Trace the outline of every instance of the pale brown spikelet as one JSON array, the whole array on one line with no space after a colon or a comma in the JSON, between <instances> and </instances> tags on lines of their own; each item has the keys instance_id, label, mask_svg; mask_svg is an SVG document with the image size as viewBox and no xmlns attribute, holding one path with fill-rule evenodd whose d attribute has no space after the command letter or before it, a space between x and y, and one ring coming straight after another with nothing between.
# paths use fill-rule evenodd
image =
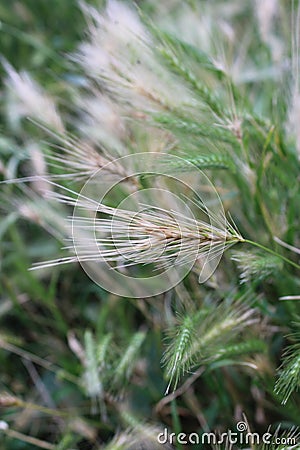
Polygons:
<instances>
[{"instance_id":1,"label":"pale brown spikelet","mask_svg":"<svg viewBox=\"0 0 300 450\"><path fill-rule=\"evenodd\" d=\"M37 267L48 266L77 261L106 261L118 267L125 267L137 264L149 264L153 263L164 268L174 265L182 265L206 256L214 257L222 253L224 249L238 242L242 242L243 238L234 228L227 224L225 218L220 218L220 228L200 220L192 219L180 213L149 205L143 205L140 212L114 208L85 197L73 198L49 191L49 197L76 207L83 211L95 214L100 213L103 217L73 216L72 220L73 230L80 230L86 233L72 238L74 244L68 248L75 255L61 259L47 262Z\"/></svg>"}]
</instances>

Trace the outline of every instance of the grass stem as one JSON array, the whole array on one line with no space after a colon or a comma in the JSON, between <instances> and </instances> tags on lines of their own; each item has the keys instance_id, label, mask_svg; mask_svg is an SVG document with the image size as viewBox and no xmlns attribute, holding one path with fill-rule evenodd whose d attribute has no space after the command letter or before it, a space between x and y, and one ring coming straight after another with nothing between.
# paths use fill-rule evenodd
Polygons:
<instances>
[{"instance_id":1,"label":"grass stem","mask_svg":"<svg viewBox=\"0 0 300 450\"><path fill-rule=\"evenodd\" d=\"M249 240L245 239L243 242L250 244L264 250L265 251L280 258L287 263L298 269L300 269L300 265L294 262L274 251L254 241Z\"/></svg>"}]
</instances>

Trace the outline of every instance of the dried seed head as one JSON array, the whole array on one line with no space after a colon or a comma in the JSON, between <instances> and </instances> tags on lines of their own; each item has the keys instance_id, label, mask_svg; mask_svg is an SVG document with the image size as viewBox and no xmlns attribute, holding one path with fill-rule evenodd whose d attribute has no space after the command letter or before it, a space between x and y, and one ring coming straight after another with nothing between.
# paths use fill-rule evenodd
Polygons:
<instances>
[{"instance_id":1,"label":"dried seed head","mask_svg":"<svg viewBox=\"0 0 300 450\"><path fill-rule=\"evenodd\" d=\"M72 251L76 250L79 261L103 261L126 267L137 264L156 264L160 267L167 267L171 265L180 265L188 263L201 257L210 255L214 257L227 247L244 240L233 227L218 228L206 222L187 217L179 212L171 211L145 204L140 212L118 209L82 197L77 201L69 197L50 192L50 196L88 212L99 214L103 217L73 217L73 228L86 231L86 236L80 235L68 249ZM46 263L47 266L76 260L75 255L65 259Z\"/></svg>"}]
</instances>

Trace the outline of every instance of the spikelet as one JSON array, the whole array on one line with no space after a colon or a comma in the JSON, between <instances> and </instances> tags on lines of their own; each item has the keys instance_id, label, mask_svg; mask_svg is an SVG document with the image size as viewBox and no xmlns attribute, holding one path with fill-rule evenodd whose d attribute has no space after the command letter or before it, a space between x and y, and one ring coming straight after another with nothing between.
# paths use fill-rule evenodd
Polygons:
<instances>
[{"instance_id":1,"label":"spikelet","mask_svg":"<svg viewBox=\"0 0 300 450\"><path fill-rule=\"evenodd\" d=\"M225 343L232 343L233 340L245 327L253 325L258 319L255 309L248 307L240 302L236 301L228 306L224 303L220 305L212 311L204 309L197 311L189 311L177 317L177 323L175 327L172 327L169 333L170 341L163 358L163 362L166 367L166 376L169 381L167 391L168 392L172 384L175 389L181 377L187 372L196 366L218 359L220 352L224 347Z\"/></svg>"},{"instance_id":2,"label":"spikelet","mask_svg":"<svg viewBox=\"0 0 300 450\"><path fill-rule=\"evenodd\" d=\"M220 228L200 220L187 217L180 213L149 205L142 205L142 211L133 211L114 208L79 195L78 200L58 193L49 192L49 197L95 215L99 214L103 217L73 217L73 229L86 230L86 235L79 235L77 239L73 237L73 246L66 247L75 255L69 257L47 262L36 267L43 267L78 261L90 261L107 262L124 267L139 264L156 264L160 267L166 268L170 266L186 264L209 255L214 256L222 253L224 249L244 240L242 236L224 218L219 220Z\"/></svg>"},{"instance_id":3,"label":"spikelet","mask_svg":"<svg viewBox=\"0 0 300 450\"><path fill-rule=\"evenodd\" d=\"M283 264L281 259L277 256L264 253L260 252L240 252L234 255L230 258L238 263L238 267L240 271L240 283L246 283L255 280L256 282L261 281L265 279L269 276L276 273L281 269Z\"/></svg>"},{"instance_id":4,"label":"spikelet","mask_svg":"<svg viewBox=\"0 0 300 450\"><path fill-rule=\"evenodd\" d=\"M275 20L278 15L279 7L278 0L256 0L254 3L258 22L260 35L263 42L268 45L271 51L272 55L274 61L280 61L283 55L283 48L282 41L275 35L278 31L277 26L275 29Z\"/></svg>"}]
</instances>

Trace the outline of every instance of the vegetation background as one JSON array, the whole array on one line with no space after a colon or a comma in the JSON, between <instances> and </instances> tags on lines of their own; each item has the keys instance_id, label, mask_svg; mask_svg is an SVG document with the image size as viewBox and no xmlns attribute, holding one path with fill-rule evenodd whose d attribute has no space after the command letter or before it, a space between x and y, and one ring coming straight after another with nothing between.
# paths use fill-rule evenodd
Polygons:
<instances>
[{"instance_id":1,"label":"vegetation background","mask_svg":"<svg viewBox=\"0 0 300 450\"><path fill-rule=\"evenodd\" d=\"M43 155L51 152L51 136L26 117L44 121L44 112L29 111L14 81L14 73L25 70L56 103L69 133L80 136L76 127L83 116L77 115L77 99L93 86L94 92L107 95L116 107L126 131L119 139L123 146L145 150L153 148L178 154L204 171L214 183L224 204L245 238L266 247L281 257L245 243L226 252L213 278L202 286L193 272L175 289L154 298L138 299L120 298L103 290L87 277L78 264L55 266L49 270L29 271L31 264L60 257L62 244L60 222L67 212L62 206L48 203L35 183L1 184L0 365L1 448L9 450L42 448L51 449L158 449L157 436L166 427L175 433L235 430L238 421L247 420L251 431L263 433L270 427L288 435L300 424L298 387L300 378L299 321L299 213L300 103L298 70L299 18L297 2L280 0L246 1L142 1L131 7L152 35L151 45L157 65L150 70L142 54L141 61L151 75L145 81L137 101L132 89L129 50L116 48L116 55L129 85L123 90L107 84L106 74L95 77L91 67L84 67L84 54L79 65L69 58L88 37L86 33L88 20L75 0L12 0L0 2L1 63L0 134L0 172L4 181L43 172L46 164ZM193 102L187 106L184 100L152 82L152 75L159 77L157 67ZM83 180L62 180L63 185L79 190ZM105 2L89 0L88 4L104 10ZM111 130L105 145L113 145L114 134ZM64 169L48 166L48 170L57 175ZM169 448L189 448L175 442ZM173 167L174 172L188 170L184 167ZM169 381L172 389L165 394ZM99 129L94 117L93 128Z\"/></svg>"}]
</instances>

